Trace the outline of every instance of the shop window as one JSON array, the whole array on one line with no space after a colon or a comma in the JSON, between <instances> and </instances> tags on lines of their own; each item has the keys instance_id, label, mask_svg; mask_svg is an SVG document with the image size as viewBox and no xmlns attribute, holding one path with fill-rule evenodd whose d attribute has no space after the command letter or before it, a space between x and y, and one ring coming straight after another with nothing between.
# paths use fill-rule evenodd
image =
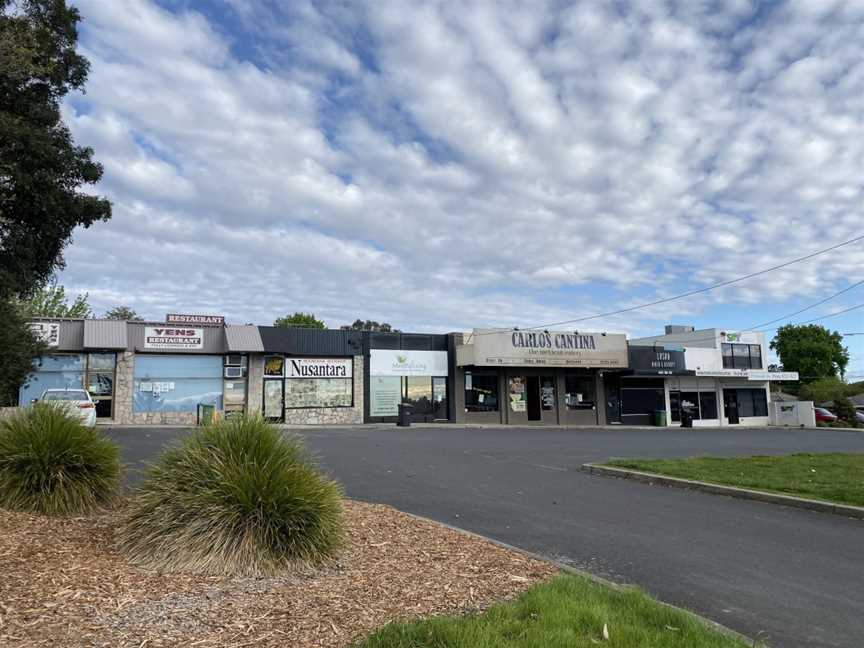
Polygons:
<instances>
[{"instance_id":1,"label":"shop window","mask_svg":"<svg viewBox=\"0 0 864 648\"><path fill-rule=\"evenodd\" d=\"M19 405L24 406L41 397L44 390L51 389L80 389L84 387L85 377L85 356L77 354L55 355L43 356L34 362L33 371L19 391Z\"/></svg>"},{"instance_id":2,"label":"shop window","mask_svg":"<svg viewBox=\"0 0 864 648\"><path fill-rule=\"evenodd\" d=\"M498 374L481 374L470 372L465 372L465 409L469 412L494 412L499 410Z\"/></svg>"},{"instance_id":3,"label":"shop window","mask_svg":"<svg viewBox=\"0 0 864 648\"><path fill-rule=\"evenodd\" d=\"M196 412L198 404L212 404L221 410L223 405L222 356L186 355L152 355L138 354L135 359L133 390L133 412Z\"/></svg>"},{"instance_id":4,"label":"shop window","mask_svg":"<svg viewBox=\"0 0 864 648\"><path fill-rule=\"evenodd\" d=\"M726 401L728 402L734 397L737 401L739 417L763 417L768 415L767 400L765 389L727 389Z\"/></svg>"},{"instance_id":5,"label":"shop window","mask_svg":"<svg viewBox=\"0 0 864 648\"><path fill-rule=\"evenodd\" d=\"M295 378L285 380L285 407L293 409L302 408L318 408L349 407L353 406L353 378Z\"/></svg>"},{"instance_id":6,"label":"shop window","mask_svg":"<svg viewBox=\"0 0 864 648\"><path fill-rule=\"evenodd\" d=\"M565 405L568 410L589 409L593 409L595 405L595 385L593 376L585 376L567 375L565 378Z\"/></svg>"},{"instance_id":7,"label":"shop window","mask_svg":"<svg viewBox=\"0 0 864 648\"><path fill-rule=\"evenodd\" d=\"M700 418L703 419L718 419L716 392L705 392L699 392Z\"/></svg>"},{"instance_id":8,"label":"shop window","mask_svg":"<svg viewBox=\"0 0 864 648\"><path fill-rule=\"evenodd\" d=\"M622 415L652 415L657 410L665 410L665 393L663 388L622 388L621 392L622 410Z\"/></svg>"},{"instance_id":9,"label":"shop window","mask_svg":"<svg viewBox=\"0 0 864 648\"><path fill-rule=\"evenodd\" d=\"M680 407L682 411L687 410L692 416L694 420L700 420L699 403L699 392L681 392L680 394Z\"/></svg>"},{"instance_id":10,"label":"shop window","mask_svg":"<svg viewBox=\"0 0 864 648\"><path fill-rule=\"evenodd\" d=\"M398 412L398 405L401 401L401 377L397 376L371 376L369 385L370 393L370 416L375 417L384 417L397 416Z\"/></svg>"}]
</instances>

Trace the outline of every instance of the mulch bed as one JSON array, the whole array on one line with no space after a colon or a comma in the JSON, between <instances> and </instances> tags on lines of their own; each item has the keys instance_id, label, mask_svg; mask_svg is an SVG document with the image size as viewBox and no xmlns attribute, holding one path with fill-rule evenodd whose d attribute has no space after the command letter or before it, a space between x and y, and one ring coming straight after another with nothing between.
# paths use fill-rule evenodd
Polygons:
<instances>
[{"instance_id":1,"label":"mulch bed","mask_svg":"<svg viewBox=\"0 0 864 648\"><path fill-rule=\"evenodd\" d=\"M0 647L74 646L151 648L161 646L208 647L221 646L346 647L388 621L480 610L497 601L511 597L555 573L555 567L444 527L414 518L386 506L346 501L345 511L349 543L337 562L319 571L302 571L274 578L232 578L148 572L129 565L114 547L113 532L119 513L113 510L90 518L52 519L0 511Z\"/></svg>"}]
</instances>

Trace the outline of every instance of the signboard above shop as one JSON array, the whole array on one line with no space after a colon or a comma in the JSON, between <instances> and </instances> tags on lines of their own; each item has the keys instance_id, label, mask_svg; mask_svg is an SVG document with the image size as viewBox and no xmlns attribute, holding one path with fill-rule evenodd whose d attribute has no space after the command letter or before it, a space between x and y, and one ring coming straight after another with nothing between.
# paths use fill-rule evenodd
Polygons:
<instances>
[{"instance_id":1,"label":"signboard above shop","mask_svg":"<svg viewBox=\"0 0 864 648\"><path fill-rule=\"evenodd\" d=\"M353 358L285 358L285 377L290 379L307 378L351 378L353 374Z\"/></svg>"},{"instance_id":2,"label":"signboard above shop","mask_svg":"<svg viewBox=\"0 0 864 648\"><path fill-rule=\"evenodd\" d=\"M685 352L680 349L667 349L661 346L653 347L642 347L630 346L628 352L630 369L636 374L641 375L693 375L694 372L686 369L685 360Z\"/></svg>"},{"instance_id":3,"label":"signboard above shop","mask_svg":"<svg viewBox=\"0 0 864 648\"><path fill-rule=\"evenodd\" d=\"M628 350L625 334L592 333L553 331L515 331L476 330L466 336L465 344L457 348L457 365L462 366L530 366L628 368Z\"/></svg>"},{"instance_id":4,"label":"signboard above shop","mask_svg":"<svg viewBox=\"0 0 864 648\"><path fill-rule=\"evenodd\" d=\"M370 376L433 376L442 377L448 375L448 359L446 351L424 351L371 349L370 354Z\"/></svg>"},{"instance_id":5,"label":"signboard above shop","mask_svg":"<svg viewBox=\"0 0 864 648\"><path fill-rule=\"evenodd\" d=\"M60 324L56 322L31 322L29 325L30 330L36 339L44 343L49 347L55 347L59 346L60 328Z\"/></svg>"},{"instance_id":6,"label":"signboard above shop","mask_svg":"<svg viewBox=\"0 0 864 648\"><path fill-rule=\"evenodd\" d=\"M170 351L187 350L198 350L203 349L203 329L170 326L158 327L147 326L144 330L144 349L151 350L166 350Z\"/></svg>"},{"instance_id":7,"label":"signboard above shop","mask_svg":"<svg viewBox=\"0 0 864 648\"><path fill-rule=\"evenodd\" d=\"M165 319L166 323L172 324L191 325L213 325L220 326L225 324L225 318L221 315L205 315L183 314L167 314Z\"/></svg>"}]
</instances>

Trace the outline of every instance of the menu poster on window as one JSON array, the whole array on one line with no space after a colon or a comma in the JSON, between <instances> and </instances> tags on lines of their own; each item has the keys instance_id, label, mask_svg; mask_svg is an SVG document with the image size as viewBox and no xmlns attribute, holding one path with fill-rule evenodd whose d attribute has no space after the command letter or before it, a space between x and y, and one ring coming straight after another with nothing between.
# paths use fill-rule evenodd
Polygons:
<instances>
[{"instance_id":1,"label":"menu poster on window","mask_svg":"<svg viewBox=\"0 0 864 648\"><path fill-rule=\"evenodd\" d=\"M550 383L544 383L541 389L541 401L543 409L552 410L555 406L555 391L554 386Z\"/></svg>"},{"instance_id":2,"label":"menu poster on window","mask_svg":"<svg viewBox=\"0 0 864 648\"><path fill-rule=\"evenodd\" d=\"M509 382L510 402L511 410L514 412L525 412L527 407L524 378L520 377L512 377Z\"/></svg>"},{"instance_id":3,"label":"menu poster on window","mask_svg":"<svg viewBox=\"0 0 864 648\"><path fill-rule=\"evenodd\" d=\"M398 412L398 406L401 401L401 377L377 376L370 376L370 416L397 416Z\"/></svg>"}]
</instances>

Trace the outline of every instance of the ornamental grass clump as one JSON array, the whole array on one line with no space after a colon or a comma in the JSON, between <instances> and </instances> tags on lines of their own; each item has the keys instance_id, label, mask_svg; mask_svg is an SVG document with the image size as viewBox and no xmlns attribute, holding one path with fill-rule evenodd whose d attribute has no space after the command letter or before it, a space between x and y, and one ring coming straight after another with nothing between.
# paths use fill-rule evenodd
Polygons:
<instances>
[{"instance_id":1,"label":"ornamental grass clump","mask_svg":"<svg viewBox=\"0 0 864 648\"><path fill-rule=\"evenodd\" d=\"M53 515L84 514L110 502L119 487L120 469L119 450L116 444L102 435L96 428L85 427L77 417L62 408L46 403L36 403L0 420L0 507L10 510Z\"/></svg>"},{"instance_id":2,"label":"ornamental grass clump","mask_svg":"<svg viewBox=\"0 0 864 648\"><path fill-rule=\"evenodd\" d=\"M119 533L120 544L134 564L159 571L187 571L205 574L271 575L301 563L318 565L333 557L344 542L341 487L318 471L298 438L284 435L275 427L256 417L234 417L199 429L168 450L148 469L143 483L131 501L127 517Z\"/></svg>"}]
</instances>

